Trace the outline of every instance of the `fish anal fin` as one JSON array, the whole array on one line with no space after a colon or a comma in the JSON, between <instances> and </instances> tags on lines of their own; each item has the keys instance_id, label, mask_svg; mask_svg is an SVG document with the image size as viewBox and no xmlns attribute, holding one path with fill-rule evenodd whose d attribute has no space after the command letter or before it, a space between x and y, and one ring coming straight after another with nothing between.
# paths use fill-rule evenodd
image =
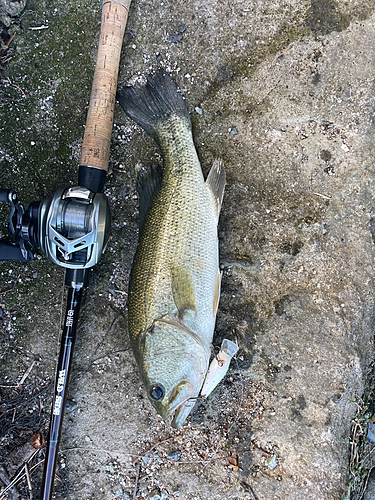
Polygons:
<instances>
[{"instance_id":1,"label":"fish anal fin","mask_svg":"<svg viewBox=\"0 0 375 500\"><path fill-rule=\"evenodd\" d=\"M209 187L213 195L215 202L217 210L217 215L219 215L221 208L223 198L224 194L226 180L226 176L223 161L220 159L216 159L213 164L206 181L207 186Z\"/></svg>"},{"instance_id":2,"label":"fish anal fin","mask_svg":"<svg viewBox=\"0 0 375 500\"><path fill-rule=\"evenodd\" d=\"M143 170L139 173L136 186L139 197L139 221L140 229L142 229L148 209L155 195L159 189L162 181L162 169L161 165L157 164L151 164L147 169Z\"/></svg>"},{"instance_id":3,"label":"fish anal fin","mask_svg":"<svg viewBox=\"0 0 375 500\"><path fill-rule=\"evenodd\" d=\"M171 268L171 281L173 298L178 311L179 317L181 318L190 311L196 313L196 304L194 284L190 272L182 266L178 264L173 264Z\"/></svg>"},{"instance_id":4,"label":"fish anal fin","mask_svg":"<svg viewBox=\"0 0 375 500\"><path fill-rule=\"evenodd\" d=\"M221 288L222 271L221 273L219 269L218 270L217 275L215 281L214 297L213 304L213 315L216 316L219 304Z\"/></svg>"}]
</instances>

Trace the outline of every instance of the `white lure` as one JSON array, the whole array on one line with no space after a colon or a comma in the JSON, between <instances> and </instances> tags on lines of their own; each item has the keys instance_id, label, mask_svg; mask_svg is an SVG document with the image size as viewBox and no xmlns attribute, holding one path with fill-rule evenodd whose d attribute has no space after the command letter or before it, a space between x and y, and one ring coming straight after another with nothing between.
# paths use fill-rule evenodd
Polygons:
<instances>
[{"instance_id":1,"label":"white lure","mask_svg":"<svg viewBox=\"0 0 375 500\"><path fill-rule=\"evenodd\" d=\"M227 373L232 357L236 354L239 348L235 343L227 339L224 339L221 346L219 353L215 356L210 365L201 391L201 397L208 397L211 393L221 381Z\"/></svg>"}]
</instances>

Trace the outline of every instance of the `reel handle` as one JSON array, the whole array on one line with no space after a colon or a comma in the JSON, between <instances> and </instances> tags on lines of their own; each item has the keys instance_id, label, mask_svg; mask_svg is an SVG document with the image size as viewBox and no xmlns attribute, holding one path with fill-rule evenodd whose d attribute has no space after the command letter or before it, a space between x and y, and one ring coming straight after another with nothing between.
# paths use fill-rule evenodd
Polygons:
<instances>
[{"instance_id":1,"label":"reel handle","mask_svg":"<svg viewBox=\"0 0 375 500\"><path fill-rule=\"evenodd\" d=\"M5 203L9 202L9 195L11 191L11 190L3 188L0 188L0 202Z\"/></svg>"},{"instance_id":2,"label":"reel handle","mask_svg":"<svg viewBox=\"0 0 375 500\"><path fill-rule=\"evenodd\" d=\"M108 167L110 144L116 95L118 71L121 49L131 0L103 0L101 32L89 107L83 141L80 162L80 177L79 184L95 192L103 189L105 177Z\"/></svg>"},{"instance_id":3,"label":"reel handle","mask_svg":"<svg viewBox=\"0 0 375 500\"><path fill-rule=\"evenodd\" d=\"M25 258L23 254L19 245L14 245L6 242L0 241L0 261L11 260L13 261L26 262L32 259L30 258Z\"/></svg>"}]
</instances>

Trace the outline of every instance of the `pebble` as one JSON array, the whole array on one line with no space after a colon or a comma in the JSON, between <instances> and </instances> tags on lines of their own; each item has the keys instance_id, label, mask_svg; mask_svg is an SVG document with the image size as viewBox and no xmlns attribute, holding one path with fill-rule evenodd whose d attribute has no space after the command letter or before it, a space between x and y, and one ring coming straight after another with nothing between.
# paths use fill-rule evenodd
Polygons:
<instances>
[{"instance_id":1,"label":"pebble","mask_svg":"<svg viewBox=\"0 0 375 500\"><path fill-rule=\"evenodd\" d=\"M234 126L231 130L231 134L234 135L238 135L238 129L235 127Z\"/></svg>"},{"instance_id":2,"label":"pebble","mask_svg":"<svg viewBox=\"0 0 375 500\"><path fill-rule=\"evenodd\" d=\"M117 290L115 284L111 283L109 286L109 293L116 298L117 297L121 297L121 293Z\"/></svg>"},{"instance_id":3,"label":"pebble","mask_svg":"<svg viewBox=\"0 0 375 500\"><path fill-rule=\"evenodd\" d=\"M159 489L158 488L154 488L156 489L152 490L148 498L150 499L148 500L161 500L161 493Z\"/></svg>"},{"instance_id":4,"label":"pebble","mask_svg":"<svg viewBox=\"0 0 375 500\"><path fill-rule=\"evenodd\" d=\"M121 495L123 499L123 493L124 493L123 489L121 485L115 485L113 489L113 492L116 497L120 496Z\"/></svg>"},{"instance_id":5,"label":"pebble","mask_svg":"<svg viewBox=\"0 0 375 500\"><path fill-rule=\"evenodd\" d=\"M110 474L114 474L115 472L115 467L114 469L113 465L110 465L106 467L106 469L109 473L110 471Z\"/></svg>"},{"instance_id":6,"label":"pebble","mask_svg":"<svg viewBox=\"0 0 375 500\"><path fill-rule=\"evenodd\" d=\"M181 457L182 453L181 451L177 450L175 450L168 454L167 458L170 460L177 461L179 461Z\"/></svg>"},{"instance_id":7,"label":"pebble","mask_svg":"<svg viewBox=\"0 0 375 500\"><path fill-rule=\"evenodd\" d=\"M186 30L186 27L183 25L179 25L178 28L179 32L182 33Z\"/></svg>"},{"instance_id":8,"label":"pebble","mask_svg":"<svg viewBox=\"0 0 375 500\"><path fill-rule=\"evenodd\" d=\"M202 115L203 111L201 108L197 107L195 107L195 111L200 115Z\"/></svg>"},{"instance_id":9,"label":"pebble","mask_svg":"<svg viewBox=\"0 0 375 500\"><path fill-rule=\"evenodd\" d=\"M178 34L174 33L169 35L169 38L172 43L177 43L182 40L183 36L182 34Z\"/></svg>"},{"instance_id":10,"label":"pebble","mask_svg":"<svg viewBox=\"0 0 375 500\"><path fill-rule=\"evenodd\" d=\"M75 410L77 406L77 404L73 401L68 399L67 401L66 399L65 407L66 411L71 412Z\"/></svg>"},{"instance_id":11,"label":"pebble","mask_svg":"<svg viewBox=\"0 0 375 500\"><path fill-rule=\"evenodd\" d=\"M276 454L266 460L268 466L271 470L275 469L278 464L278 459Z\"/></svg>"}]
</instances>

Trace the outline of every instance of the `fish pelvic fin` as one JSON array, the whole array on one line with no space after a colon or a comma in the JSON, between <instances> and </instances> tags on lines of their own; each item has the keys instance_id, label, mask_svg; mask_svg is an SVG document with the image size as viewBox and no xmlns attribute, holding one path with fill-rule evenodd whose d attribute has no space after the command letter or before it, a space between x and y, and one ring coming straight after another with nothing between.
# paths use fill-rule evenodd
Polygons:
<instances>
[{"instance_id":1,"label":"fish pelvic fin","mask_svg":"<svg viewBox=\"0 0 375 500\"><path fill-rule=\"evenodd\" d=\"M161 69L148 77L145 84L137 83L132 86L128 86L117 92L117 98L125 113L146 131L158 143L158 129L161 123L167 120L172 116L176 116L186 120L188 127L191 128L191 124L190 117L183 99L170 75L165 70Z\"/></svg>"},{"instance_id":2,"label":"fish pelvic fin","mask_svg":"<svg viewBox=\"0 0 375 500\"><path fill-rule=\"evenodd\" d=\"M226 180L226 176L223 161L220 159L216 159L214 162L212 167L207 178L206 183L213 195L217 211L217 216L219 216L223 199L225 187Z\"/></svg>"},{"instance_id":3,"label":"fish pelvic fin","mask_svg":"<svg viewBox=\"0 0 375 500\"><path fill-rule=\"evenodd\" d=\"M214 299L213 302L213 315L216 316L217 314L219 304L221 288L222 272L218 269L215 281Z\"/></svg>"}]
</instances>

